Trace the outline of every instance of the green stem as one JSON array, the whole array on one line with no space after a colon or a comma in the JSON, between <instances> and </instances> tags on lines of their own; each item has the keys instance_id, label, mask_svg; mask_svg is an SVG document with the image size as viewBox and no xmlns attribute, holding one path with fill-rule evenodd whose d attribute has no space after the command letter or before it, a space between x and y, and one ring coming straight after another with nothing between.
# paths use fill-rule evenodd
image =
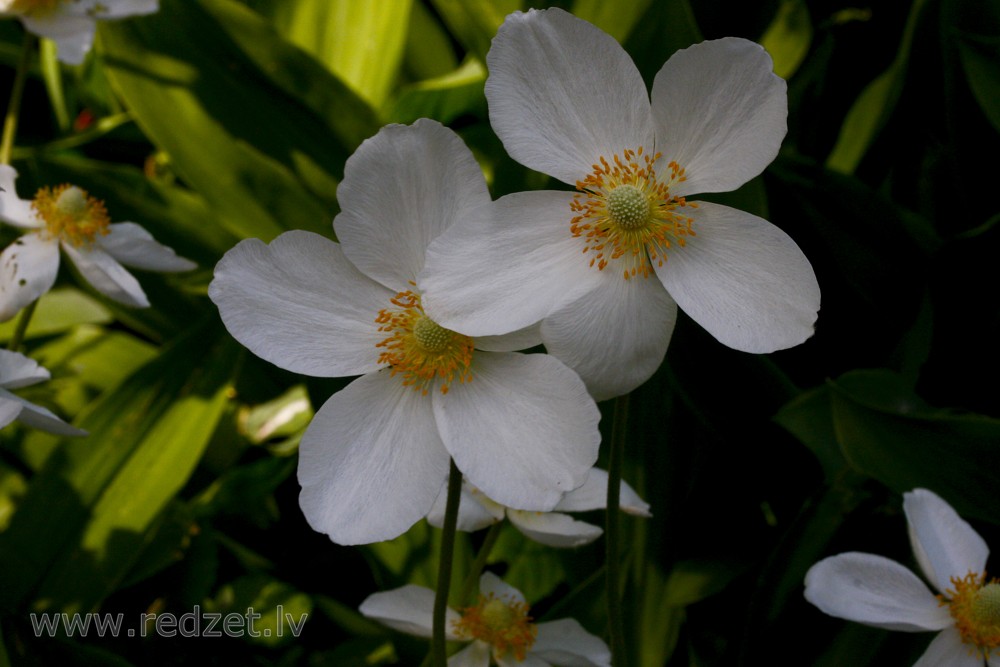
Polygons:
<instances>
[{"instance_id":1,"label":"green stem","mask_svg":"<svg viewBox=\"0 0 1000 667\"><path fill-rule=\"evenodd\" d=\"M446 508L442 532L437 588L433 611L432 625L432 653L434 667L447 667L447 652L445 626L452 571L454 546L462 481L462 475L452 459L450 463Z\"/></svg>"},{"instance_id":2,"label":"green stem","mask_svg":"<svg viewBox=\"0 0 1000 667\"><path fill-rule=\"evenodd\" d=\"M622 563L620 559L621 532L620 527L620 492L628 415L629 394L617 398L615 402L608 469L608 486L607 490L605 547L606 569L606 591L610 640L614 667L624 667L627 663L620 585L622 574Z\"/></svg>"},{"instance_id":3,"label":"green stem","mask_svg":"<svg viewBox=\"0 0 1000 667\"><path fill-rule=\"evenodd\" d=\"M0 138L0 164L9 164L18 122L18 116L33 45L34 37L31 33L25 32L10 99L4 120L2 140Z\"/></svg>"},{"instance_id":4,"label":"green stem","mask_svg":"<svg viewBox=\"0 0 1000 667\"><path fill-rule=\"evenodd\" d=\"M473 590L477 584L482 571L491 552L498 539L502 525L502 521L492 525L488 531L460 591L460 595L457 599L464 603L468 602Z\"/></svg>"},{"instance_id":5,"label":"green stem","mask_svg":"<svg viewBox=\"0 0 1000 667\"><path fill-rule=\"evenodd\" d=\"M37 298L21 311L14 333L8 343L8 350L16 352L22 343L29 324L38 302Z\"/></svg>"}]
</instances>

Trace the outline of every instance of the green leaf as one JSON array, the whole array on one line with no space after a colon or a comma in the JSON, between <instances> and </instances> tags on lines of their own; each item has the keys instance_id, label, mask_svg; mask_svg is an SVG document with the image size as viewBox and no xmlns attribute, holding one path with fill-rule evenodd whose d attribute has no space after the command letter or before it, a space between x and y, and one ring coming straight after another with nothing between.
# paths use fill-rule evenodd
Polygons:
<instances>
[{"instance_id":1,"label":"green leaf","mask_svg":"<svg viewBox=\"0 0 1000 667\"><path fill-rule=\"evenodd\" d=\"M312 611L313 606L310 597L287 584L264 574L255 574L238 579L222 588L216 598L206 605L206 609L211 612L221 613L225 616L233 614L244 617L245 621L240 627L243 631L242 636L252 642L273 647L292 640L299 636Z\"/></svg>"},{"instance_id":2,"label":"green leaf","mask_svg":"<svg viewBox=\"0 0 1000 667\"><path fill-rule=\"evenodd\" d=\"M470 58L460 68L446 75L435 79L423 81L405 88L389 113L389 118L394 122L409 124L420 118L433 118L445 124L464 114L476 114L486 118L486 100L483 92L487 73L480 61Z\"/></svg>"},{"instance_id":3,"label":"green leaf","mask_svg":"<svg viewBox=\"0 0 1000 667\"><path fill-rule=\"evenodd\" d=\"M784 406L775 417L776 421L809 448L819 461L823 469L828 484L839 478L849 466L840 448L833 422L830 404L830 391L828 387L822 386L801 395Z\"/></svg>"},{"instance_id":4,"label":"green leaf","mask_svg":"<svg viewBox=\"0 0 1000 667\"><path fill-rule=\"evenodd\" d=\"M608 2L604 0L576 0L573 5L573 14L592 23L615 38L619 43L623 43L651 4L651 0L635 0L625 3Z\"/></svg>"},{"instance_id":5,"label":"green leaf","mask_svg":"<svg viewBox=\"0 0 1000 667\"><path fill-rule=\"evenodd\" d=\"M793 75L807 55L812 41L812 24L807 6L803 0L783 0L772 22L760 40L762 45L769 53L773 59L775 73L786 80Z\"/></svg>"},{"instance_id":6,"label":"green leaf","mask_svg":"<svg viewBox=\"0 0 1000 667\"><path fill-rule=\"evenodd\" d=\"M956 40L961 63L968 83L980 107L996 130L1000 132L1000 57L1000 38L993 36L959 33Z\"/></svg>"},{"instance_id":7,"label":"green leaf","mask_svg":"<svg viewBox=\"0 0 1000 667\"><path fill-rule=\"evenodd\" d=\"M239 419L240 429L252 443L259 444L271 438L290 436L307 426L314 414L305 385L296 385L280 396L263 404L248 408L242 412Z\"/></svg>"},{"instance_id":8,"label":"green leaf","mask_svg":"<svg viewBox=\"0 0 1000 667\"><path fill-rule=\"evenodd\" d=\"M431 0L432 4L453 34L471 54L484 63L492 40L503 21L508 14L521 8L519 0Z\"/></svg>"},{"instance_id":9,"label":"green leaf","mask_svg":"<svg viewBox=\"0 0 1000 667\"><path fill-rule=\"evenodd\" d=\"M40 298L34 314L30 322L25 336L26 340L63 332L81 324L106 324L112 320L110 312L94 299L74 288L55 288ZM0 341L8 341L16 328L18 317L0 324Z\"/></svg>"}]
</instances>

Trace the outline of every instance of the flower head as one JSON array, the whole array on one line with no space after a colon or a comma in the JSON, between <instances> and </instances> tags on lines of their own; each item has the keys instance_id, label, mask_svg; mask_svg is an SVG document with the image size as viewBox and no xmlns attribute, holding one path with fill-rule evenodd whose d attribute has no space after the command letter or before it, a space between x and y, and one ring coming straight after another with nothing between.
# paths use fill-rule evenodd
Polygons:
<instances>
[{"instance_id":1,"label":"flower head","mask_svg":"<svg viewBox=\"0 0 1000 667\"><path fill-rule=\"evenodd\" d=\"M610 651L602 640L586 631L577 621L570 619L536 623L522 593L501 581L497 576L487 572L480 577L480 594L476 604L459 610L448 609L446 634L449 640L470 642L469 646L450 658L449 665L484 666L493 663L507 667L526 661L532 665L573 665L592 667L610 667ZM434 592L421 586L409 585L401 588L371 595L359 606L361 613L399 631L423 637L431 637Z\"/></svg>"},{"instance_id":2,"label":"flower head","mask_svg":"<svg viewBox=\"0 0 1000 667\"><path fill-rule=\"evenodd\" d=\"M333 223L339 244L309 232L286 232L269 244L247 239L228 252L218 265L209 292L231 334L257 355L290 371L328 377L361 375L319 409L301 442L298 473L302 489L300 504L311 525L343 545L395 538L429 512L447 476L450 456L470 482L507 506L533 510L550 511L568 491L582 485L597 455L599 412L577 375L550 355L512 353L539 343L534 328L498 337L472 337L440 325L415 286L428 244L448 227L469 224L492 205L479 165L457 135L436 122L423 120L411 126L389 125L363 144L347 162L337 196L342 210Z\"/></svg>"},{"instance_id":3,"label":"flower head","mask_svg":"<svg viewBox=\"0 0 1000 667\"><path fill-rule=\"evenodd\" d=\"M984 661L993 666L1000 665L1000 583L986 578L985 565L990 552L984 541L945 501L929 490L917 489L904 495L904 509L909 527L909 535L916 560L927 579L940 594L934 595L916 575L898 563L877 555L851 552L829 557L814 565L805 576L805 598L827 614L877 627L911 632L940 630L918 664L958 667L982 667Z\"/></svg>"},{"instance_id":4,"label":"flower head","mask_svg":"<svg viewBox=\"0 0 1000 667\"><path fill-rule=\"evenodd\" d=\"M36 35L51 39L57 43L59 60L67 64L80 64L91 47L96 29L96 21L124 18L128 16L148 14L158 10L158 0L0 0L0 17L13 16L19 18L27 30Z\"/></svg>"},{"instance_id":5,"label":"flower head","mask_svg":"<svg viewBox=\"0 0 1000 667\"><path fill-rule=\"evenodd\" d=\"M21 309L51 289L57 277L61 248L88 282L97 290L112 300L134 307L148 307L149 303L139 283L122 265L158 272L174 272L191 270L197 265L179 256L170 248L156 242L146 230L133 222L111 223L104 203L77 186L66 184L53 188L42 187L31 201L17 198L15 187L16 171L8 165L0 165L0 220L28 231L0 253L0 322L10 319Z\"/></svg>"},{"instance_id":6,"label":"flower head","mask_svg":"<svg viewBox=\"0 0 1000 667\"><path fill-rule=\"evenodd\" d=\"M786 129L787 102L785 82L773 73L771 59L759 45L736 37L704 42L673 54L656 76L650 96L634 63L615 40L592 25L554 7L509 15L491 44L486 92L492 126L513 159L575 187L577 192L534 192L509 195L497 201L492 220L450 231L429 248L427 268L418 283L444 326L461 328L471 335L496 334L541 320L541 334L547 350L578 371L598 400L626 393L646 380L662 362L674 325L678 305L722 343L739 350L760 353L796 346L811 335L819 306L819 289L811 265L789 236L759 217L719 204L691 201L694 194L733 190L759 174L775 158Z\"/></svg>"},{"instance_id":7,"label":"flower head","mask_svg":"<svg viewBox=\"0 0 1000 667\"><path fill-rule=\"evenodd\" d=\"M9 390L33 385L48 379L50 375L48 370L39 366L37 362L19 353L0 349L0 428L5 427L13 421L18 420L29 426L58 435L71 436L87 435L85 431L69 425L47 409L29 402L10 392Z\"/></svg>"},{"instance_id":8,"label":"flower head","mask_svg":"<svg viewBox=\"0 0 1000 667\"><path fill-rule=\"evenodd\" d=\"M457 529L468 532L476 531L507 518L524 536L548 546L559 547L575 547L587 544L598 538L604 532L600 527L574 519L564 512L586 511L606 508L608 473L600 468L592 468L584 484L565 495L551 512L527 511L510 508L494 501L467 481L463 481L461 499L458 510ZM622 511L636 516L649 517L649 504L643 501L631 486L622 481L620 505ZM446 503L446 488L442 491L427 517L429 524L439 527L443 526Z\"/></svg>"}]
</instances>

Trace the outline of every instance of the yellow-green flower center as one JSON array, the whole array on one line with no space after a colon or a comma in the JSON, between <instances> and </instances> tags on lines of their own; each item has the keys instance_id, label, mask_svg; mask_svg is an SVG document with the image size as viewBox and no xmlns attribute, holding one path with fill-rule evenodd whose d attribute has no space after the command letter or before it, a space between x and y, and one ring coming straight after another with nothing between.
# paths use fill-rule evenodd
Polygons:
<instances>
[{"instance_id":1,"label":"yellow-green flower center","mask_svg":"<svg viewBox=\"0 0 1000 667\"><path fill-rule=\"evenodd\" d=\"M471 365L473 350L473 342L471 338L441 327L424 313L418 295L409 290L398 294L390 300L394 307L381 310L375 321L380 325L379 330L389 335L375 346L382 349L378 362L389 366L393 375L402 374L404 386L412 386L426 395L431 384L438 379L441 392L448 393L451 382L457 378L460 383L471 381Z\"/></svg>"},{"instance_id":2,"label":"yellow-green flower center","mask_svg":"<svg viewBox=\"0 0 1000 667\"><path fill-rule=\"evenodd\" d=\"M572 235L584 241L583 253L591 253L590 265L602 270L611 263L616 263L625 280L638 275L648 277L653 270L653 265L662 266L668 249L685 245L689 237L696 236L692 226L694 220L685 209L694 209L698 206L670 193L671 186L686 180L684 170L675 162L668 163L669 176L662 180L656 170L661 154L647 155L640 146L637 150L625 149L621 157L615 153L610 161L602 155L593 166L593 172L575 185L580 192L571 203L572 217L570 227Z\"/></svg>"},{"instance_id":3,"label":"yellow-green flower center","mask_svg":"<svg viewBox=\"0 0 1000 667\"><path fill-rule=\"evenodd\" d=\"M107 235L109 231L110 221L103 202L89 196L87 192L76 186L65 184L51 189L47 187L40 188L32 202L32 207L45 224L45 234L77 247L91 245L98 235Z\"/></svg>"},{"instance_id":4,"label":"yellow-green flower center","mask_svg":"<svg viewBox=\"0 0 1000 667\"><path fill-rule=\"evenodd\" d=\"M532 623L532 618L528 615L529 609L528 604L503 597L496 597L491 593L486 596L481 596L477 605L463 609L461 618L454 622L454 629L458 633L490 644L496 656L503 656L509 652L513 654L517 661L523 661L535 641L537 634L537 625Z\"/></svg>"},{"instance_id":5,"label":"yellow-green flower center","mask_svg":"<svg viewBox=\"0 0 1000 667\"><path fill-rule=\"evenodd\" d=\"M974 648L984 659L988 657L1000 647L1000 585L995 580L985 584L985 574L970 573L963 578L951 577L954 588L947 591L947 596L938 596L942 604L947 604L956 626L964 642Z\"/></svg>"}]
</instances>

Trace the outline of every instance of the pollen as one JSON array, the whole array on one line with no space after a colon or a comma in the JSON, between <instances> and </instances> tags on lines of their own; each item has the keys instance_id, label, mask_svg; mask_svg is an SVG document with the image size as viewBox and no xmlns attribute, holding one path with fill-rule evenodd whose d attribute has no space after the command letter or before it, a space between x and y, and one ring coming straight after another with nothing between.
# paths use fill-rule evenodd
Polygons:
<instances>
[{"instance_id":1,"label":"pollen","mask_svg":"<svg viewBox=\"0 0 1000 667\"><path fill-rule=\"evenodd\" d=\"M674 161L666 165L667 176L658 175L657 168L663 155L650 155L640 146L637 150L625 149L621 156L613 154L611 160L601 155L591 174L575 184L579 192L571 203L572 217L570 227L572 235L584 241L583 254L591 254L590 265L603 270L610 264L620 271L626 280L636 276L649 277L655 266L662 266L667 257L667 251L685 246L690 237L697 236L692 227L694 220L683 209L696 209L698 204L670 195L670 187L687 179L684 170Z\"/></svg>"},{"instance_id":2,"label":"pollen","mask_svg":"<svg viewBox=\"0 0 1000 667\"><path fill-rule=\"evenodd\" d=\"M52 237L77 247L92 245L97 236L108 235L110 222L104 203L100 200L89 196L87 192L76 186L65 184L53 188L43 187L37 193L31 205L37 214L45 223L45 232Z\"/></svg>"},{"instance_id":3,"label":"pollen","mask_svg":"<svg viewBox=\"0 0 1000 667\"><path fill-rule=\"evenodd\" d=\"M426 395L437 379L442 394L448 393L451 383L457 379L461 384L472 380L471 369L474 342L471 338L442 327L426 315L421 306L419 295L411 291L397 293L391 300L392 307L379 311L376 322L387 337L376 345L381 351L379 362L390 366L392 375L401 374L403 386L410 386Z\"/></svg>"},{"instance_id":4,"label":"pollen","mask_svg":"<svg viewBox=\"0 0 1000 667\"><path fill-rule=\"evenodd\" d=\"M463 609L461 618L454 622L454 629L460 634L478 639L491 645L495 656L502 657L508 653L512 653L517 661L523 661L535 641L537 634L537 625L531 622L533 618L528 615L529 607L526 603L516 601L505 596L497 597L491 593L485 596L481 595L477 605Z\"/></svg>"},{"instance_id":5,"label":"pollen","mask_svg":"<svg viewBox=\"0 0 1000 667\"><path fill-rule=\"evenodd\" d=\"M995 579L986 584L984 575L971 572L963 578L952 577L951 582L954 588L947 591L948 600L945 596L938 596L942 604L947 604L963 641L986 660L993 651L994 655L1000 654L997 650L1000 645L1000 583Z\"/></svg>"}]
</instances>

